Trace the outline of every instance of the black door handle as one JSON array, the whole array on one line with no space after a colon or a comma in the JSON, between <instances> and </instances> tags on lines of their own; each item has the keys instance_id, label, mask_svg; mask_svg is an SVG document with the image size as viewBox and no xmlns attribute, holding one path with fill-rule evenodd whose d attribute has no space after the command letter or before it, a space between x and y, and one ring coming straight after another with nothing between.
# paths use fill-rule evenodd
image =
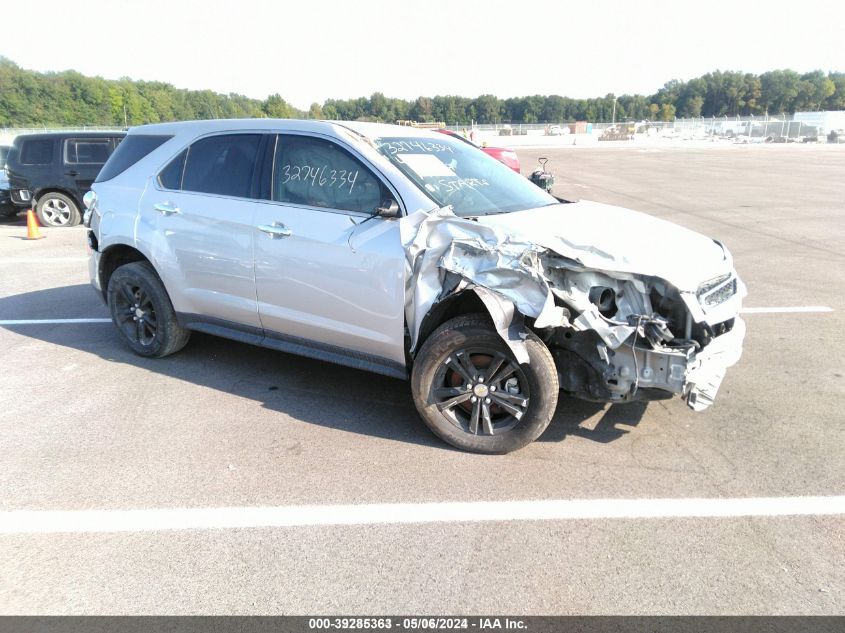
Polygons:
<instances>
[{"instance_id":1,"label":"black door handle","mask_svg":"<svg viewBox=\"0 0 845 633\"><path fill-rule=\"evenodd\" d=\"M65 172L67 174L65 175L73 176L73 177L77 176L79 172L75 170L69 170Z\"/></svg>"}]
</instances>

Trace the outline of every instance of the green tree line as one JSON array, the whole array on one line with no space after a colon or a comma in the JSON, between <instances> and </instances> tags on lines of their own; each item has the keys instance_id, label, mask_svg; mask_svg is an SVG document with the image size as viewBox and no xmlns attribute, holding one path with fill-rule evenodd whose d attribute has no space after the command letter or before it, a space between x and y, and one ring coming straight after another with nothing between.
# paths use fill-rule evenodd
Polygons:
<instances>
[{"instance_id":1,"label":"green tree line","mask_svg":"<svg viewBox=\"0 0 845 633\"><path fill-rule=\"evenodd\" d=\"M502 99L489 94L471 98L455 96L418 97L414 100L393 99L379 92L367 97L345 100L333 99L311 105L308 111L297 110L277 93L259 101L239 94L179 89L167 83L88 77L74 71L40 73L21 68L11 61L0 56L0 127L96 125L133 125L177 120L258 117L393 121L407 119L426 122L441 121L451 125L477 123L554 123L578 120L611 121L615 100L616 120L636 119L671 120L677 117L708 117L789 113L801 110L845 110L845 73L816 71L800 74L791 70L775 70L758 75L731 71L716 71L688 81L671 80L653 95L609 95L587 99L576 99L555 95L539 95Z\"/></svg>"}]
</instances>

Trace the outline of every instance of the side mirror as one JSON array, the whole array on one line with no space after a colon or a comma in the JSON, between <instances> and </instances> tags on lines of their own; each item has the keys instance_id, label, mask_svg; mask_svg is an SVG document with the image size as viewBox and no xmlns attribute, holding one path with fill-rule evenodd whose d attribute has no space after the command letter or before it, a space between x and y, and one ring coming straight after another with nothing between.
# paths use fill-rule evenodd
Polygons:
<instances>
[{"instance_id":1,"label":"side mirror","mask_svg":"<svg viewBox=\"0 0 845 633\"><path fill-rule=\"evenodd\" d=\"M391 198L389 201L383 201L381 206L376 208L376 214L380 217L388 219L398 217L400 210L397 201Z\"/></svg>"}]
</instances>

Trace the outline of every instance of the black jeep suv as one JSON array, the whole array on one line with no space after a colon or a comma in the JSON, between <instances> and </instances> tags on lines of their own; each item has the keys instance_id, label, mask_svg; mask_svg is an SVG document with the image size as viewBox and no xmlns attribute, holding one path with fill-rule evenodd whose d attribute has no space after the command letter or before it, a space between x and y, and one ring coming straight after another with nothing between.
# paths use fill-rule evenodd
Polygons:
<instances>
[{"instance_id":1,"label":"black jeep suv","mask_svg":"<svg viewBox=\"0 0 845 633\"><path fill-rule=\"evenodd\" d=\"M12 203L18 207L27 208L34 206L40 222L47 226L72 226L80 223L83 197L106 161L125 135L125 132L55 132L51 133L21 135L15 138L12 150L6 160Z\"/></svg>"},{"instance_id":2,"label":"black jeep suv","mask_svg":"<svg viewBox=\"0 0 845 633\"><path fill-rule=\"evenodd\" d=\"M17 214L18 209L12 204L9 189L9 183L5 171L5 165L6 159L11 148L5 145L0 145L0 219L11 218Z\"/></svg>"}]
</instances>

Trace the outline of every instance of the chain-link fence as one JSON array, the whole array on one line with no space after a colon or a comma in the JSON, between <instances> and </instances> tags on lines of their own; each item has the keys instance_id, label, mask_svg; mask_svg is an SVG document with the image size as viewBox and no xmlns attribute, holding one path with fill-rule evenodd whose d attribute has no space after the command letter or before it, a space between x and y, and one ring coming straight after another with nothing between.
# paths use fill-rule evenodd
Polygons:
<instances>
[{"instance_id":1,"label":"chain-link fence","mask_svg":"<svg viewBox=\"0 0 845 633\"><path fill-rule=\"evenodd\" d=\"M741 140L778 142L812 140L816 140L825 133L818 125L812 125L797 119L792 115L772 116L721 117L677 119L671 123L676 133L683 137L711 137L732 138Z\"/></svg>"},{"instance_id":2,"label":"chain-link fence","mask_svg":"<svg viewBox=\"0 0 845 633\"><path fill-rule=\"evenodd\" d=\"M569 134L590 135L601 140L629 140L648 137L665 137L685 140L721 138L745 142L787 142L825 140L825 135L829 132L821 122L825 115L834 115L842 113L800 113L793 115L680 118L669 121L632 121L598 122L571 121L552 124L522 124L516 123L457 125L446 126L455 132L469 134L473 132L487 137L502 136L564 136ZM832 130L836 127L828 125Z\"/></svg>"},{"instance_id":3,"label":"chain-link fence","mask_svg":"<svg viewBox=\"0 0 845 633\"><path fill-rule=\"evenodd\" d=\"M552 124L542 123L521 123L481 124L476 123L468 125L450 125L445 128L460 133L473 131L490 136L559 136L571 134L592 134L595 124L584 121L570 121Z\"/></svg>"}]
</instances>

